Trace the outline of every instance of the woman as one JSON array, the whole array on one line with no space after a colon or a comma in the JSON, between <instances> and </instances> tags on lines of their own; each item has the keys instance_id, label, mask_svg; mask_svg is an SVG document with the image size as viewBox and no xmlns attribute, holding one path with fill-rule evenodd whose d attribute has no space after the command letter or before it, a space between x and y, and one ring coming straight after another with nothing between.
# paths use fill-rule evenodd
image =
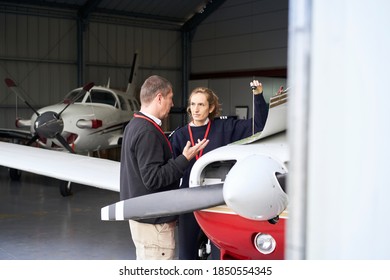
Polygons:
<instances>
[{"instance_id":1,"label":"woman","mask_svg":"<svg viewBox=\"0 0 390 280\"><path fill-rule=\"evenodd\" d=\"M179 156L182 152L185 145L190 140L193 146L200 139L209 139L208 145L191 161L184 174L182 180L181 188L185 188L189 187L189 177L192 167L197 159L207 152L235 141L248 137L252 135L252 119L244 120L236 120L231 118L225 119L218 118L220 114L220 106L218 97L211 89L203 87L199 87L194 89L189 97L187 111L191 119L189 124L177 130L172 136L171 140L173 149L174 157ZM193 213L179 215L179 259L197 259L198 255L197 240L201 231ZM268 113L268 106L263 96L263 91L262 84L255 80L251 83L254 99L255 110L254 121L254 131L255 133L263 130ZM212 258L215 259L215 249L212 253Z\"/></svg>"}]
</instances>

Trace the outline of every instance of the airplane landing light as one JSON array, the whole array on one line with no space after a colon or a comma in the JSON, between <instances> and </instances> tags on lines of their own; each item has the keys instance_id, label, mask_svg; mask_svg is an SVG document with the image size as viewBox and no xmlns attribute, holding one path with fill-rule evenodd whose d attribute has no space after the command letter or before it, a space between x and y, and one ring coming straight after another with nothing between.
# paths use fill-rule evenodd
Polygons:
<instances>
[{"instance_id":1,"label":"airplane landing light","mask_svg":"<svg viewBox=\"0 0 390 280\"><path fill-rule=\"evenodd\" d=\"M255 237L254 240L254 244L257 250L261 253L265 254L269 254L273 252L275 250L276 246L276 242L274 238L271 235L262 233L258 233Z\"/></svg>"}]
</instances>

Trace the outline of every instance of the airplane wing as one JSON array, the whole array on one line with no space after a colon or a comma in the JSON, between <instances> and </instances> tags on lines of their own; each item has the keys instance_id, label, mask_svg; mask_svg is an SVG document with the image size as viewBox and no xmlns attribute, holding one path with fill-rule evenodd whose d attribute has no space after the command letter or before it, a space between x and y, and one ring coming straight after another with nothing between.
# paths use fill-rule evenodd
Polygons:
<instances>
[{"instance_id":1,"label":"airplane wing","mask_svg":"<svg viewBox=\"0 0 390 280\"><path fill-rule=\"evenodd\" d=\"M270 98L269 110L267 120L265 126L263 130L251 136L241 140L239 140L231 144L248 144L286 130L287 124L286 112L287 108L287 96L288 98L287 90L286 90Z\"/></svg>"},{"instance_id":2,"label":"airplane wing","mask_svg":"<svg viewBox=\"0 0 390 280\"><path fill-rule=\"evenodd\" d=\"M286 206L287 201L286 196L275 175L274 171L267 173L267 165L259 168L265 172L249 172L244 178L242 174L251 166L257 166L263 162L263 157L254 158L254 163L248 162L238 163L232 167L226 182L211 182L205 185L157 193L121 201L105 207L101 211L102 220L116 221L181 214L225 204L233 199L237 200L229 203L235 212L247 216L240 208L250 203L244 202L250 198L252 204L260 205L262 201L267 201L266 207L273 211L267 210L267 216L253 218L259 220L267 220L280 214ZM63 152L3 142L0 142L0 165L59 179L119 192L120 162ZM249 145L234 145L237 154L243 157L248 157L244 151L254 150ZM214 154L218 155L221 149L225 155L229 151L229 147L225 146L208 153L209 157L204 156L205 160ZM256 185L256 195L246 195L245 186ZM262 144L261 142L257 144L268 149L273 136ZM277 142L275 146L281 146ZM244 149L240 151L240 146ZM229 189L234 191L227 191Z\"/></svg>"},{"instance_id":3,"label":"airplane wing","mask_svg":"<svg viewBox=\"0 0 390 280\"><path fill-rule=\"evenodd\" d=\"M44 149L4 142L0 142L0 166L4 166L58 179L82 184L95 187L119 192L120 166L120 162L63 152ZM157 193L123 201L117 203L107 207L101 212L103 220L123 220L172 215L191 212L195 210L202 209L223 204L222 183L217 185L205 188L187 189L182 189Z\"/></svg>"},{"instance_id":4,"label":"airplane wing","mask_svg":"<svg viewBox=\"0 0 390 280\"><path fill-rule=\"evenodd\" d=\"M3 142L0 142L0 165L8 167L59 179L61 180L68 181L119 192L119 178L120 162L79 155L33 147Z\"/></svg>"}]
</instances>

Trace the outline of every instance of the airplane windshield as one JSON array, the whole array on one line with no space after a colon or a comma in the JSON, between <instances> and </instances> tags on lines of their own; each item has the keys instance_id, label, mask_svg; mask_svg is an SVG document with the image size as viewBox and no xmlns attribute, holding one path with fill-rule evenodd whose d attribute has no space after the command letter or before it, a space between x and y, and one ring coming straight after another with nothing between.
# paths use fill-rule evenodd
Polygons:
<instances>
[{"instance_id":1,"label":"airplane windshield","mask_svg":"<svg viewBox=\"0 0 390 280\"><path fill-rule=\"evenodd\" d=\"M80 90L74 90L70 92L65 96L64 101L64 103L75 102L82 102L83 99L85 95L79 96L76 100L72 100L79 94Z\"/></svg>"},{"instance_id":2,"label":"airplane windshield","mask_svg":"<svg viewBox=\"0 0 390 280\"><path fill-rule=\"evenodd\" d=\"M89 93L87 92L88 95L85 101L87 103L98 103L105 104L119 108L117 100L114 95L110 92L102 90L91 90ZM83 102L83 100L85 96L85 94L77 97L78 93L79 95L80 90L73 90L66 95L63 102L66 104L69 103L74 103L78 102L79 103ZM74 98L78 98L75 101Z\"/></svg>"},{"instance_id":3,"label":"airplane windshield","mask_svg":"<svg viewBox=\"0 0 390 280\"><path fill-rule=\"evenodd\" d=\"M116 107L118 107L117 101L115 97L112 93L106 91L98 90L92 90L89 96L86 101L88 103L100 103L110 105Z\"/></svg>"}]
</instances>

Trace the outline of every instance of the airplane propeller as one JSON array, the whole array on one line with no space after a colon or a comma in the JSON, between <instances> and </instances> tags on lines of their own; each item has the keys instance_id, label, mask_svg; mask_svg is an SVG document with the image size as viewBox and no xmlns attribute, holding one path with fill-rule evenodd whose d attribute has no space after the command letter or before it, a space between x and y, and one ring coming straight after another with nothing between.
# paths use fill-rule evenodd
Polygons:
<instances>
[{"instance_id":1,"label":"airplane propeller","mask_svg":"<svg viewBox=\"0 0 390 280\"><path fill-rule=\"evenodd\" d=\"M285 170L281 170L277 164L271 163L271 167L266 165L270 163L266 157L250 156L250 162L244 161L233 166L229 173L225 182L217 184L186 188L156 193L123 200L113 204L106 206L101 209L101 220L106 221L112 221L135 220L168 216L177 215L226 204L229 208L242 217L253 220L273 222L286 208L288 203L288 199L285 192L286 186L285 186L287 174ZM248 164L261 163L260 169L265 167L265 171L247 176L234 176L239 172L248 167ZM227 180L230 176L235 178Z\"/></svg>"},{"instance_id":2,"label":"airplane propeller","mask_svg":"<svg viewBox=\"0 0 390 280\"><path fill-rule=\"evenodd\" d=\"M71 104L81 96L91 89L94 85L94 83L89 83L84 86L76 96L72 98L64 108L58 113L51 111L46 111L41 114L30 104L24 99L22 94L17 90L17 87L14 81L6 77L5 81L6 85L15 93L17 97L21 99L28 107L32 109L37 116L34 126L35 133L32 138L28 141L27 145L30 145L40 138L53 139L57 139L65 149L67 149L70 153L74 153L74 150L70 146L65 139L61 134L63 132L64 124L61 115Z\"/></svg>"},{"instance_id":3,"label":"airplane propeller","mask_svg":"<svg viewBox=\"0 0 390 280\"><path fill-rule=\"evenodd\" d=\"M134 219L134 220L175 215L191 212L197 210L219 205L224 204L223 191L222 193L223 185L222 183L208 186L189 188L185 188L155 193L124 200L102 208L101 211L101 219L106 221L111 220L117 220L115 221Z\"/></svg>"},{"instance_id":4,"label":"airplane propeller","mask_svg":"<svg viewBox=\"0 0 390 280\"><path fill-rule=\"evenodd\" d=\"M5 82L8 88L10 88L12 92L14 92L16 96L22 100L28 107L34 111L34 113L38 116L40 115L36 109L23 98L22 94L18 92L17 87L13 80L7 78L6 77Z\"/></svg>"}]
</instances>

